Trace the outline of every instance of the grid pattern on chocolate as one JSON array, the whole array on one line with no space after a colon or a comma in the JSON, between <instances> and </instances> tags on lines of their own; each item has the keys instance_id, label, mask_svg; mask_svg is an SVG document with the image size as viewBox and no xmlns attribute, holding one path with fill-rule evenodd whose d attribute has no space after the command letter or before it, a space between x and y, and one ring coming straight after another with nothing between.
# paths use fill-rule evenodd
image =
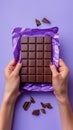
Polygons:
<instances>
[{"instance_id":1,"label":"grid pattern on chocolate","mask_svg":"<svg viewBox=\"0 0 73 130\"><path fill-rule=\"evenodd\" d=\"M21 52L22 68L20 74L21 83L27 82L30 83L51 83L52 77L51 71L49 67L49 64L52 59L52 38L47 36L48 37L22 37L21 40Z\"/></svg>"}]
</instances>

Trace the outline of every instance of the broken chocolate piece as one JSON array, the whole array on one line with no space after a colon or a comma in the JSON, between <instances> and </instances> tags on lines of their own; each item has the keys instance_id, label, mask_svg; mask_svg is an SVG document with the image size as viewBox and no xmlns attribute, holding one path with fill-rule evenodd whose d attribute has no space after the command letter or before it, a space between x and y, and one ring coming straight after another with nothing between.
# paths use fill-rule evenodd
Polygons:
<instances>
[{"instance_id":1,"label":"broken chocolate piece","mask_svg":"<svg viewBox=\"0 0 73 130\"><path fill-rule=\"evenodd\" d=\"M42 101L41 104L41 106L44 108L46 108L46 103L45 105Z\"/></svg>"},{"instance_id":2,"label":"broken chocolate piece","mask_svg":"<svg viewBox=\"0 0 73 130\"><path fill-rule=\"evenodd\" d=\"M24 110L27 111L29 108L31 104L31 102L27 102L27 100L23 105Z\"/></svg>"},{"instance_id":3,"label":"broken chocolate piece","mask_svg":"<svg viewBox=\"0 0 73 130\"><path fill-rule=\"evenodd\" d=\"M31 103L35 103L35 101L33 97L30 97L30 101Z\"/></svg>"},{"instance_id":4,"label":"broken chocolate piece","mask_svg":"<svg viewBox=\"0 0 73 130\"><path fill-rule=\"evenodd\" d=\"M41 110L37 109L32 111L32 115L37 115L35 116L40 115L40 111Z\"/></svg>"},{"instance_id":5,"label":"broken chocolate piece","mask_svg":"<svg viewBox=\"0 0 73 130\"><path fill-rule=\"evenodd\" d=\"M52 109L53 108L51 104L49 103L47 103L45 104L48 109Z\"/></svg>"},{"instance_id":6,"label":"broken chocolate piece","mask_svg":"<svg viewBox=\"0 0 73 130\"><path fill-rule=\"evenodd\" d=\"M43 18L42 21L43 23L47 23L51 24L51 23L47 18Z\"/></svg>"},{"instance_id":7,"label":"broken chocolate piece","mask_svg":"<svg viewBox=\"0 0 73 130\"><path fill-rule=\"evenodd\" d=\"M35 18L36 25L38 26L42 25L41 24L40 20L36 19Z\"/></svg>"},{"instance_id":8,"label":"broken chocolate piece","mask_svg":"<svg viewBox=\"0 0 73 130\"><path fill-rule=\"evenodd\" d=\"M49 103L45 103L41 102L41 106L44 108L47 108L52 109L53 108L51 104Z\"/></svg>"},{"instance_id":9,"label":"broken chocolate piece","mask_svg":"<svg viewBox=\"0 0 73 130\"><path fill-rule=\"evenodd\" d=\"M43 114L47 114L46 113L45 109L40 109Z\"/></svg>"}]
</instances>

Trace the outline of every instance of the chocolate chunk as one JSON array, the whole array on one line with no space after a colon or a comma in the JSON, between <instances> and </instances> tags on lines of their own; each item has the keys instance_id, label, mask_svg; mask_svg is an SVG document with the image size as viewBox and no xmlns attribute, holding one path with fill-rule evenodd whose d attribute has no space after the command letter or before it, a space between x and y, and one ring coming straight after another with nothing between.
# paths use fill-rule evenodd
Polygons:
<instances>
[{"instance_id":1,"label":"chocolate chunk","mask_svg":"<svg viewBox=\"0 0 73 130\"><path fill-rule=\"evenodd\" d=\"M35 103L35 101L33 97L30 97L30 101L31 103Z\"/></svg>"},{"instance_id":2,"label":"chocolate chunk","mask_svg":"<svg viewBox=\"0 0 73 130\"><path fill-rule=\"evenodd\" d=\"M52 109L53 108L51 104L49 103L47 103L45 104L48 109Z\"/></svg>"},{"instance_id":3,"label":"chocolate chunk","mask_svg":"<svg viewBox=\"0 0 73 130\"><path fill-rule=\"evenodd\" d=\"M23 105L24 110L27 111L29 108L31 104L31 102L27 102L27 100Z\"/></svg>"},{"instance_id":4,"label":"chocolate chunk","mask_svg":"<svg viewBox=\"0 0 73 130\"><path fill-rule=\"evenodd\" d=\"M40 20L36 19L35 18L36 25L38 26L42 25L41 24Z\"/></svg>"},{"instance_id":5,"label":"chocolate chunk","mask_svg":"<svg viewBox=\"0 0 73 130\"><path fill-rule=\"evenodd\" d=\"M24 83L28 83L26 82L31 83L52 83L52 75L49 65L50 61L52 61L52 38L49 36L43 37L39 36L41 37L28 37L26 36L24 37L25 36L21 37L21 56L22 66L20 74L20 79L22 84Z\"/></svg>"},{"instance_id":6,"label":"chocolate chunk","mask_svg":"<svg viewBox=\"0 0 73 130\"><path fill-rule=\"evenodd\" d=\"M40 115L40 111L41 110L37 109L32 111L32 115L36 115L36 116Z\"/></svg>"},{"instance_id":7,"label":"chocolate chunk","mask_svg":"<svg viewBox=\"0 0 73 130\"><path fill-rule=\"evenodd\" d=\"M52 109L53 108L51 104L49 103L45 103L41 102L41 106L44 108L47 108Z\"/></svg>"},{"instance_id":8,"label":"chocolate chunk","mask_svg":"<svg viewBox=\"0 0 73 130\"><path fill-rule=\"evenodd\" d=\"M43 23L47 23L51 24L51 23L47 18L43 18L42 21Z\"/></svg>"},{"instance_id":9,"label":"chocolate chunk","mask_svg":"<svg viewBox=\"0 0 73 130\"><path fill-rule=\"evenodd\" d=\"M40 109L43 114L47 114L46 113L45 109Z\"/></svg>"},{"instance_id":10,"label":"chocolate chunk","mask_svg":"<svg viewBox=\"0 0 73 130\"><path fill-rule=\"evenodd\" d=\"M46 105L42 102L41 101L41 106L44 108L46 108Z\"/></svg>"}]
</instances>

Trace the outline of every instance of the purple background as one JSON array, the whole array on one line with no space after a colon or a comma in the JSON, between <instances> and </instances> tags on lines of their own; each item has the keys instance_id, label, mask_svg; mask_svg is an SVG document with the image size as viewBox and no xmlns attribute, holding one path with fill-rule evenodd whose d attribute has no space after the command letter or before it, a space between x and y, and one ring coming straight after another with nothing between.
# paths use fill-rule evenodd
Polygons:
<instances>
[{"instance_id":1,"label":"purple background","mask_svg":"<svg viewBox=\"0 0 73 130\"><path fill-rule=\"evenodd\" d=\"M1 106L3 96L5 83L4 72L4 68L13 57L12 48L11 34L11 30L15 27L19 26L24 27L28 27L35 28L36 26L34 21L36 17L37 18L41 20L44 17L46 17L51 20L52 24L48 26L49 25L41 24L43 25L39 28L45 28L54 26L58 26L60 30L60 41L61 45L60 50L60 57L62 57L70 69L69 84L69 97L72 108L73 106L73 100L72 102L73 96L73 57L73 12L73 0L25 0L11 0L13 1L7 0L0 0L0 104ZM58 105L55 96L51 93L52 94L47 93L27 92L24 94L23 94L17 102L15 110L13 126L13 130L57 130L61 130L61 127L59 113ZM41 108L40 103L41 101L45 102L49 102L53 105L53 109L51 110L46 109L47 114L46 115L42 114L40 116L36 117L31 115L32 110L36 108ZM36 104L31 106L27 112L24 111L22 107L24 101L31 99L28 97L31 95L35 98L36 102Z\"/></svg>"}]
</instances>

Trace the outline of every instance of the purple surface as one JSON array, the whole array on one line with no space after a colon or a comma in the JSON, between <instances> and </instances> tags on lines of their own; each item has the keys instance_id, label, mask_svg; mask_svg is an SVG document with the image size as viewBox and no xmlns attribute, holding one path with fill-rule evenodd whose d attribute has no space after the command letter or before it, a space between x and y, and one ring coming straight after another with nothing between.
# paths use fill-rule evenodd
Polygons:
<instances>
[{"instance_id":1,"label":"purple surface","mask_svg":"<svg viewBox=\"0 0 73 130\"><path fill-rule=\"evenodd\" d=\"M33 29L29 28L27 29L26 27L26 29L18 27L16 28L14 28L12 32L12 40L13 52L14 58L16 62L21 62L21 53L20 53L21 51L20 40L22 36L31 36L29 37L34 36L48 36L52 37L52 55L53 59L52 57L53 61L52 59L53 64L57 65L55 66L58 67L59 55L59 50L60 52L59 48L60 44L59 43L59 31L58 27L56 27L45 29L39 29L37 28ZM53 91L53 87L52 84L35 84L37 83L31 84L27 83L23 85L23 87L20 86L20 90L36 91L50 92Z\"/></svg>"},{"instance_id":2,"label":"purple surface","mask_svg":"<svg viewBox=\"0 0 73 130\"><path fill-rule=\"evenodd\" d=\"M36 18L40 19L40 21L43 17L47 17L52 23L51 25L41 24L43 25L39 28L46 28L50 27L57 26L59 27L60 39L61 46L60 47L60 57L62 57L70 69L69 84L69 96L72 107L73 107L73 27L73 0L28 0L11 0L13 1L7 0L0 0L0 45L0 90L0 104L1 106L3 96L5 83L4 72L4 68L13 57L12 42L11 30L15 27L17 26L31 28L36 27L34 20ZM13 130L61 130L58 105L54 95L52 94L47 93L27 92L19 99L16 105L14 117ZM39 102L43 100L45 102L49 101L50 102L52 103L53 107L53 109L51 110L47 110L47 114L45 115L41 115L38 117L37 118L32 116L31 113L34 107L35 108L41 107ZM31 95L35 98L36 102L36 104L34 105L26 112L23 111L22 106L25 100L28 99L29 101L29 95Z\"/></svg>"}]
</instances>

